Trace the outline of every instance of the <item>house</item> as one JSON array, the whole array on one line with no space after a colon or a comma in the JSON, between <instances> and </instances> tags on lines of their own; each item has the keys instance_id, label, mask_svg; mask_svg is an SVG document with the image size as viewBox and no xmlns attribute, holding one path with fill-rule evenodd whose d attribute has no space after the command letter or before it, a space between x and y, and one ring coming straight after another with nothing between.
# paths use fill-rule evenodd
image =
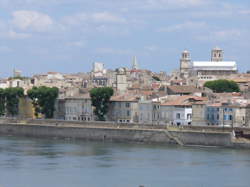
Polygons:
<instances>
[{"instance_id":1,"label":"house","mask_svg":"<svg viewBox=\"0 0 250 187\"><path fill-rule=\"evenodd\" d=\"M245 127L245 126L249 127L250 125L250 120L249 116L250 110L250 105L247 103L235 103L229 102L223 103L225 102L218 102L220 103L215 103L208 105L207 104L206 113L206 120L208 121L208 125L228 126L233 127Z\"/></svg>"},{"instance_id":2,"label":"house","mask_svg":"<svg viewBox=\"0 0 250 187\"><path fill-rule=\"evenodd\" d=\"M192 104L192 125L195 126L204 126L208 125L206 118L206 103L208 102L204 101L199 101L201 102L196 102Z\"/></svg>"},{"instance_id":3,"label":"house","mask_svg":"<svg viewBox=\"0 0 250 187\"><path fill-rule=\"evenodd\" d=\"M155 102L152 100L140 100L139 103L139 123L142 124L159 124L160 120L160 104L159 102Z\"/></svg>"},{"instance_id":4,"label":"house","mask_svg":"<svg viewBox=\"0 0 250 187\"><path fill-rule=\"evenodd\" d=\"M60 98L57 102L58 107L57 105L56 110L57 108L56 115L57 113L56 118L61 119L65 118L63 119L70 121L90 121L94 120L93 110L90 96L88 95L90 94L83 94L85 95L81 95L72 97L68 97L61 99ZM63 116L64 113L64 118Z\"/></svg>"},{"instance_id":5,"label":"house","mask_svg":"<svg viewBox=\"0 0 250 187\"><path fill-rule=\"evenodd\" d=\"M112 96L110 100L109 109L107 116L108 121L113 121L121 123L135 123L139 122L139 107L138 102L140 97L130 94L126 93L128 94Z\"/></svg>"},{"instance_id":6,"label":"house","mask_svg":"<svg viewBox=\"0 0 250 187\"><path fill-rule=\"evenodd\" d=\"M176 126L183 125L191 125L192 121L192 105L193 103L202 101L207 100L207 98L195 96L179 96L174 99L166 101L166 102L161 104L160 108L161 112L161 121L172 125L178 125Z\"/></svg>"}]
</instances>

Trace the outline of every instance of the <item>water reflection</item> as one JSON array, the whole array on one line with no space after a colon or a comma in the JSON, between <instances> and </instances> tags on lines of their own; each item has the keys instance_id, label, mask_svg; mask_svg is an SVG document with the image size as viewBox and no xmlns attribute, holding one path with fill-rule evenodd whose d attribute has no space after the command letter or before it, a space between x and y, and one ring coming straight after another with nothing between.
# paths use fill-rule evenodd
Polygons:
<instances>
[{"instance_id":1,"label":"water reflection","mask_svg":"<svg viewBox=\"0 0 250 187\"><path fill-rule=\"evenodd\" d=\"M0 183L6 187L53 186L80 186L96 187L100 186L115 187L123 187L138 186L143 183L147 187L153 186L165 187L166 185L179 187L188 186L192 187L209 186L236 186L249 187L250 159L250 150L236 150L217 148L199 148L168 146L142 145L134 144L118 144L98 142L88 142L68 140L56 140L30 139L11 137L0 137ZM15 176L16 181L12 180L12 176Z\"/></svg>"}]
</instances>

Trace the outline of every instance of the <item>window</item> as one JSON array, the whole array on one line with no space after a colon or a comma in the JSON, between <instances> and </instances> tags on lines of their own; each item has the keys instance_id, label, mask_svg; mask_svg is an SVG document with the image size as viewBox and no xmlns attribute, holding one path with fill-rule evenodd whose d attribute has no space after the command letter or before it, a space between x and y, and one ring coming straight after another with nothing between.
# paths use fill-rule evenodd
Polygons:
<instances>
[{"instance_id":1,"label":"window","mask_svg":"<svg viewBox=\"0 0 250 187\"><path fill-rule=\"evenodd\" d=\"M224 120L227 120L227 115L224 115Z\"/></svg>"},{"instance_id":2,"label":"window","mask_svg":"<svg viewBox=\"0 0 250 187\"><path fill-rule=\"evenodd\" d=\"M192 117L192 114L187 114L187 118L189 121Z\"/></svg>"},{"instance_id":3,"label":"window","mask_svg":"<svg viewBox=\"0 0 250 187\"><path fill-rule=\"evenodd\" d=\"M176 116L177 119L180 119L181 118L181 114L179 113L177 113Z\"/></svg>"},{"instance_id":4,"label":"window","mask_svg":"<svg viewBox=\"0 0 250 187\"><path fill-rule=\"evenodd\" d=\"M219 114L217 114L217 120L219 120Z\"/></svg>"},{"instance_id":5,"label":"window","mask_svg":"<svg viewBox=\"0 0 250 187\"><path fill-rule=\"evenodd\" d=\"M130 116L130 112L131 111L127 110L127 116Z\"/></svg>"},{"instance_id":6,"label":"window","mask_svg":"<svg viewBox=\"0 0 250 187\"><path fill-rule=\"evenodd\" d=\"M229 120L233 120L233 116L231 115L229 115Z\"/></svg>"},{"instance_id":7,"label":"window","mask_svg":"<svg viewBox=\"0 0 250 187\"><path fill-rule=\"evenodd\" d=\"M128 109L130 107L130 103L127 103L125 104Z\"/></svg>"}]
</instances>

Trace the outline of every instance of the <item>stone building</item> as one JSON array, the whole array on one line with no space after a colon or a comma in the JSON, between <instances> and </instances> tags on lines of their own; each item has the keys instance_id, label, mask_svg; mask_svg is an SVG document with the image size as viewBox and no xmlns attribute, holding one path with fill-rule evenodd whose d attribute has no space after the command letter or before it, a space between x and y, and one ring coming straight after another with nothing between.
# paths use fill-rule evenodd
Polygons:
<instances>
[{"instance_id":1,"label":"stone building","mask_svg":"<svg viewBox=\"0 0 250 187\"><path fill-rule=\"evenodd\" d=\"M56 103L55 119L60 119L70 121L90 121L94 120L93 110L90 96L88 95L90 94L86 94L84 95L71 97L67 97L59 99L58 99Z\"/></svg>"},{"instance_id":2,"label":"stone building","mask_svg":"<svg viewBox=\"0 0 250 187\"><path fill-rule=\"evenodd\" d=\"M247 126L248 127L250 126L249 121L250 123L249 108L250 107L248 104L234 103L215 103L207 106L206 111L206 121L207 119L209 125L227 126L232 127L243 127Z\"/></svg>"},{"instance_id":3,"label":"stone building","mask_svg":"<svg viewBox=\"0 0 250 187\"><path fill-rule=\"evenodd\" d=\"M197 76L199 80L213 80L217 78L219 76L223 76L227 75L236 74L238 71L237 67L237 63L234 61L224 61L223 56L224 55L223 50L217 47L211 50L211 60L209 61L191 61L190 54L187 50L183 51L181 60L180 61L180 71L182 76L186 78L192 76Z\"/></svg>"},{"instance_id":4,"label":"stone building","mask_svg":"<svg viewBox=\"0 0 250 187\"><path fill-rule=\"evenodd\" d=\"M206 102L197 102L192 104L192 125L195 126L204 126L208 125L208 123L206 119Z\"/></svg>"},{"instance_id":5,"label":"stone building","mask_svg":"<svg viewBox=\"0 0 250 187\"><path fill-rule=\"evenodd\" d=\"M109 110L107 116L108 121L113 121L121 123L135 123L139 122L139 104L138 106L139 97L132 95L120 95L116 96L112 96L110 100Z\"/></svg>"}]
</instances>

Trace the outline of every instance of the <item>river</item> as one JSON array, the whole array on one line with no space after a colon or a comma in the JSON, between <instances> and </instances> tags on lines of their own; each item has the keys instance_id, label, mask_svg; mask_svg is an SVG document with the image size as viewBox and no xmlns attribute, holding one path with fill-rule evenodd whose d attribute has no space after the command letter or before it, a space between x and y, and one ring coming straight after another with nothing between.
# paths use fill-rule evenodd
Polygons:
<instances>
[{"instance_id":1,"label":"river","mask_svg":"<svg viewBox=\"0 0 250 187\"><path fill-rule=\"evenodd\" d=\"M66 140L42 139L11 137L0 137L0 187L138 187L142 185L145 187L250 187L250 150L238 150L219 148L210 148L184 147L164 145L152 145L130 144L99 142L93 142Z\"/></svg>"}]
</instances>

